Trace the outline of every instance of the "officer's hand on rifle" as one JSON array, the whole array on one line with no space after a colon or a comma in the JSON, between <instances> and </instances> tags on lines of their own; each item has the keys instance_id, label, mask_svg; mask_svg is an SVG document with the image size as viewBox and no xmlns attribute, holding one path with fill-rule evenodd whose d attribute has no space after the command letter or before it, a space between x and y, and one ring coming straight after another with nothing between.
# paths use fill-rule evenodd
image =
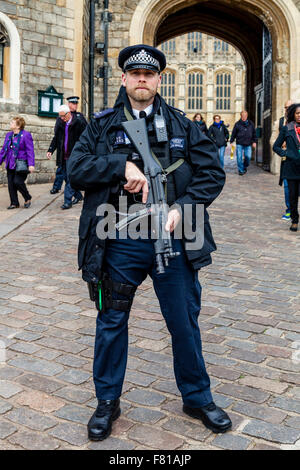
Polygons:
<instances>
[{"instance_id":1,"label":"officer's hand on rifle","mask_svg":"<svg viewBox=\"0 0 300 470\"><path fill-rule=\"evenodd\" d=\"M138 168L134 163L130 162L126 162L125 173L125 177L128 182L124 185L124 189L131 193L138 193L141 189L143 193L142 202L145 203L147 202L148 194L149 190L147 180L145 176Z\"/></svg>"},{"instance_id":2,"label":"officer's hand on rifle","mask_svg":"<svg viewBox=\"0 0 300 470\"><path fill-rule=\"evenodd\" d=\"M168 217L167 222L165 226L165 230L170 232L171 233L174 231L181 218L181 216L178 210L177 209L173 209L168 213Z\"/></svg>"}]
</instances>

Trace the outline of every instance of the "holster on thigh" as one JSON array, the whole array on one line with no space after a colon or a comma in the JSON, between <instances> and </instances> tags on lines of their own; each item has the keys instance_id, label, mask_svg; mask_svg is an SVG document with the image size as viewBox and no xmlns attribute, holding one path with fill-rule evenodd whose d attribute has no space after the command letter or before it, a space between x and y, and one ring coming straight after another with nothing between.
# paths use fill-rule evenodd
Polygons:
<instances>
[{"instance_id":1,"label":"holster on thigh","mask_svg":"<svg viewBox=\"0 0 300 470\"><path fill-rule=\"evenodd\" d=\"M112 280L107 273L102 273L101 280L97 283L88 283L89 294L92 301L94 301L97 309L100 313L104 313L106 311L110 308L115 309L113 310L127 311L129 312L131 307L136 289L136 286L131 285L118 282Z\"/></svg>"}]
</instances>

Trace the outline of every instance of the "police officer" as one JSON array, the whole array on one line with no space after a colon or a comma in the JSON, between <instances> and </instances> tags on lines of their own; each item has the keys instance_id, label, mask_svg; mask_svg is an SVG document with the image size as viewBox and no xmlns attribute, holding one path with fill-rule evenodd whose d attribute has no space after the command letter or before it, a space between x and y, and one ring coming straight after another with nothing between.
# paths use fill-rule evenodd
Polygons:
<instances>
[{"instance_id":1,"label":"police officer","mask_svg":"<svg viewBox=\"0 0 300 470\"><path fill-rule=\"evenodd\" d=\"M210 380L206 370L202 354L200 333L197 320L200 312L201 288L198 279L198 269L211 263L211 252L216 249L211 233L206 208L220 193L225 181L225 174L220 165L216 145L200 131L198 127L177 110L168 105L157 92L161 79L160 72L167 66L163 52L147 45L134 45L120 51L118 62L122 70L122 84L119 95L113 108L102 112L92 120L76 144L68 163L68 173L72 187L86 191L79 227L79 238L78 261L85 281L94 286L105 281L104 298L96 298L96 304L99 311L97 319L93 373L98 405L88 424L88 435L91 440L102 440L110 435L113 420L120 416L120 398L126 366L128 346L128 318L135 290L145 279L148 274L152 277L154 288L160 303L161 310L172 338L175 378L183 400L183 411L190 416L202 420L207 427L217 433L227 431L231 426L231 421L227 414L214 403L210 389ZM204 245L195 251L187 249L185 240L172 239L173 250L181 254L171 260L164 274L157 274L155 264L154 239L98 239L96 229L100 216L95 213L99 205L110 202L118 209L116 196L123 191L128 195L129 205L140 194L144 204L148 198L148 184L143 172L143 164L123 130L121 122L143 117L146 119L150 144L163 169L181 160L182 164L168 175L167 188L168 204L176 203L183 209L186 204L201 204L205 206ZM178 209L169 210L166 229L172 232L181 219ZM167 139L161 139L157 127L165 127Z\"/></svg>"},{"instance_id":2,"label":"police officer","mask_svg":"<svg viewBox=\"0 0 300 470\"><path fill-rule=\"evenodd\" d=\"M87 124L87 122L83 114L76 109L78 109L78 105L80 98L79 96L71 96L67 98L66 98L70 110L73 115L77 115L75 116L82 121L86 126Z\"/></svg>"}]
</instances>

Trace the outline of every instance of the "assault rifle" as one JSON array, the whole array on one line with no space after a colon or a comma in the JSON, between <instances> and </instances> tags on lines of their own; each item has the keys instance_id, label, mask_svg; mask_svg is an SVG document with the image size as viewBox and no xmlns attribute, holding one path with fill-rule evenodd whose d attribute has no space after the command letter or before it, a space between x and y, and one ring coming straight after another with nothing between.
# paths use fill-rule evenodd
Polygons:
<instances>
[{"instance_id":1,"label":"assault rifle","mask_svg":"<svg viewBox=\"0 0 300 470\"><path fill-rule=\"evenodd\" d=\"M156 238L154 243L157 273L161 274L165 272L165 266L168 266L169 259L178 256L180 252L173 252L171 234L164 229L168 218L168 206L166 202L164 188L164 183L166 184L166 177L162 168L156 160L151 151L149 143L145 118L140 119L123 122L122 125L128 137L134 145L142 159L144 164L144 173L147 180L149 191L145 209L139 211L126 217L116 224L116 228L120 230L128 225L131 221L139 219L148 215L151 215Z\"/></svg>"}]
</instances>

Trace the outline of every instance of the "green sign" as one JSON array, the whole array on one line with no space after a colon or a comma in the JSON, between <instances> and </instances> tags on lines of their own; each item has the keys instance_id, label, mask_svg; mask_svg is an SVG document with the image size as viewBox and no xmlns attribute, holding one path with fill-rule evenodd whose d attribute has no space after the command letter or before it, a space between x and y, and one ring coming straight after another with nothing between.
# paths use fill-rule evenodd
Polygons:
<instances>
[{"instance_id":1,"label":"green sign","mask_svg":"<svg viewBox=\"0 0 300 470\"><path fill-rule=\"evenodd\" d=\"M58 110L59 106L63 104L63 94L57 92L53 86L49 86L45 91L38 90L38 115L46 117L58 117Z\"/></svg>"}]
</instances>

